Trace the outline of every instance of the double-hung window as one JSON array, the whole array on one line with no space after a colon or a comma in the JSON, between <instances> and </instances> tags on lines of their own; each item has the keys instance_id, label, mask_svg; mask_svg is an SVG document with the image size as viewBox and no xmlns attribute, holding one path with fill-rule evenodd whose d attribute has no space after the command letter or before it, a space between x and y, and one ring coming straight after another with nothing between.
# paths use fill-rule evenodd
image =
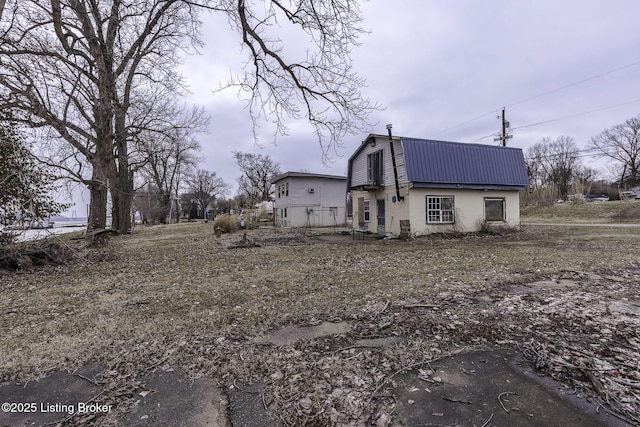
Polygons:
<instances>
[{"instance_id":1,"label":"double-hung window","mask_svg":"<svg viewBox=\"0 0 640 427\"><path fill-rule=\"evenodd\" d=\"M454 209L454 196L426 196L426 217L427 223L435 224L454 223L455 218Z\"/></svg>"}]
</instances>

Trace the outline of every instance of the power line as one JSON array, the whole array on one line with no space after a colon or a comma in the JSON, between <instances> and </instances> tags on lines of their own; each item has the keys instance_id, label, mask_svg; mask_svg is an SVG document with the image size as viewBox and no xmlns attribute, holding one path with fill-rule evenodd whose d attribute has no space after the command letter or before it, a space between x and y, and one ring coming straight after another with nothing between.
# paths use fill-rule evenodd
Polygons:
<instances>
[{"instance_id":1,"label":"power line","mask_svg":"<svg viewBox=\"0 0 640 427\"><path fill-rule=\"evenodd\" d=\"M583 115L589 114L606 110L634 103L640 102L640 98L633 100L622 103L600 108L581 112L579 113L559 117L539 122L532 123L525 125L519 126L511 129L512 131L527 128L541 125L554 122L576 117ZM477 142L490 137L495 137L497 133L493 133L476 139L471 142Z\"/></svg>"},{"instance_id":2,"label":"power line","mask_svg":"<svg viewBox=\"0 0 640 427\"><path fill-rule=\"evenodd\" d=\"M579 116L592 113L601 111L638 102L640 102L640 98L631 101L597 109L585 111L583 112L561 117L540 122L534 123L513 128L512 130L516 130L531 127L549 123L562 120Z\"/></svg>"},{"instance_id":3,"label":"power line","mask_svg":"<svg viewBox=\"0 0 640 427\"><path fill-rule=\"evenodd\" d=\"M592 76L560 87L534 96L529 97L511 104L507 105L507 107L513 106L534 99L571 87L578 85L591 80L631 67L640 64L640 60L635 62Z\"/></svg>"},{"instance_id":4,"label":"power line","mask_svg":"<svg viewBox=\"0 0 640 427\"><path fill-rule=\"evenodd\" d=\"M640 64L640 60L628 64L611 70L609 70L598 74L557 88L523 99L507 105L505 107L510 107L557 92L564 89L575 86L600 77ZM493 110L453 126L437 132L427 138L431 138L438 135L460 127L494 113L497 110ZM477 141L488 137L488 136L475 140Z\"/></svg>"},{"instance_id":5,"label":"power line","mask_svg":"<svg viewBox=\"0 0 640 427\"><path fill-rule=\"evenodd\" d=\"M437 132L427 137L427 139L431 139L435 136L460 127L479 119L495 113L495 111L491 111L481 115L456 125Z\"/></svg>"}]
</instances>

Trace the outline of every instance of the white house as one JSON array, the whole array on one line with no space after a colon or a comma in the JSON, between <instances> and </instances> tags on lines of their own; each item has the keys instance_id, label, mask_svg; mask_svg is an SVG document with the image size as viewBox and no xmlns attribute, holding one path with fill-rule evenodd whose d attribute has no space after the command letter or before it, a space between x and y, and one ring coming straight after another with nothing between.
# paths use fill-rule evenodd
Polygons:
<instances>
[{"instance_id":1,"label":"white house","mask_svg":"<svg viewBox=\"0 0 640 427\"><path fill-rule=\"evenodd\" d=\"M389 126L389 135L369 135L349 158L347 187L351 194L354 227L380 234L405 235L419 235L451 231L470 232L479 230L484 224L516 227L520 226L519 192L525 189L529 182L527 171L522 150L517 148L398 137L392 137Z\"/></svg>"},{"instance_id":2,"label":"white house","mask_svg":"<svg viewBox=\"0 0 640 427\"><path fill-rule=\"evenodd\" d=\"M343 176L338 176L297 172L287 172L275 177L272 181L276 188L275 199L275 205L276 225L285 227L298 226L318 227L343 225L346 221L346 186L347 178Z\"/></svg>"}]
</instances>

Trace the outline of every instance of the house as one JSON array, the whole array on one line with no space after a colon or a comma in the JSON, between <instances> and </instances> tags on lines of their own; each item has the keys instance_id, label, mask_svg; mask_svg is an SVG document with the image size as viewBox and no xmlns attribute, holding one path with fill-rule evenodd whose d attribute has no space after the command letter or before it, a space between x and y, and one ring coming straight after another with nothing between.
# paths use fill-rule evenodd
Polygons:
<instances>
[{"instance_id":1,"label":"house","mask_svg":"<svg viewBox=\"0 0 640 427\"><path fill-rule=\"evenodd\" d=\"M274 178L271 183L276 186L275 199L275 205L276 225L285 227L298 226L318 227L343 225L346 221L346 186L347 178L343 176L338 176L298 172L286 172Z\"/></svg>"},{"instance_id":2,"label":"house","mask_svg":"<svg viewBox=\"0 0 640 427\"><path fill-rule=\"evenodd\" d=\"M520 223L519 194L529 183L528 175L522 150L517 148L400 137L392 137L389 125L389 135L369 135L349 158L348 167L347 187L351 195L354 228L375 233L395 235L419 235L452 231L469 232L478 231L484 224L518 227Z\"/></svg>"}]
</instances>

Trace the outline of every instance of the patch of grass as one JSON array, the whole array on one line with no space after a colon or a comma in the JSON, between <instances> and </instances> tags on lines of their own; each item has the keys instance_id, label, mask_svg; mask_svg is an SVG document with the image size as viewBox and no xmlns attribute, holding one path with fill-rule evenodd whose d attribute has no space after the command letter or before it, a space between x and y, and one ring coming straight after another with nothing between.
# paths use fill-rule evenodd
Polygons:
<instances>
[{"instance_id":1,"label":"patch of grass","mask_svg":"<svg viewBox=\"0 0 640 427\"><path fill-rule=\"evenodd\" d=\"M372 302L411 299L428 300L441 293L492 291L508 283L523 283L568 269L598 271L626 267L636 262L640 230L603 229L533 228L503 236L477 235L455 239L420 239L412 242L376 241L365 244L354 244L346 237L344 243L273 244L241 250L228 250L225 245L237 236L223 236L223 242L216 241L211 224L189 223L135 229L134 235L115 237L88 261L66 266L47 267L24 273L1 273L0 328L5 332L0 338L0 378L9 379L43 373L54 367L62 368L112 354L111 344L155 340L160 336L167 340L193 339L198 334L239 330L248 335L258 335L281 325L302 322L309 319L356 316ZM253 238L260 238L262 230L251 231Z\"/></svg>"},{"instance_id":2,"label":"patch of grass","mask_svg":"<svg viewBox=\"0 0 640 427\"><path fill-rule=\"evenodd\" d=\"M633 223L640 222L640 201L636 200L626 200L622 201L593 202L582 201L558 203L548 206L530 206L522 208L521 213L521 220L524 222L556 222L593 223Z\"/></svg>"}]
</instances>

